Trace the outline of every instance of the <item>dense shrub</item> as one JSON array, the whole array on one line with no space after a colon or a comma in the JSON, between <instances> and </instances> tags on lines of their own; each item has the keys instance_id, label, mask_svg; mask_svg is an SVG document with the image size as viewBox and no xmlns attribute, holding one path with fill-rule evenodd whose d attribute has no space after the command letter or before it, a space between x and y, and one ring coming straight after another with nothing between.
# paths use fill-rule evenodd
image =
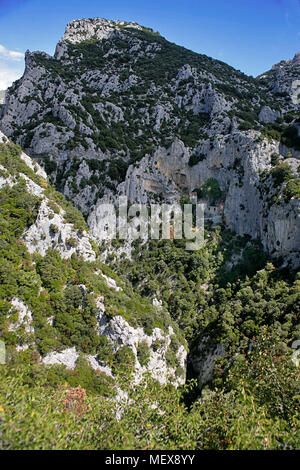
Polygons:
<instances>
[{"instance_id":1,"label":"dense shrub","mask_svg":"<svg viewBox=\"0 0 300 470\"><path fill-rule=\"evenodd\" d=\"M283 162L281 163L280 163L271 170L271 174L273 179L276 186L280 186L283 182L292 178L293 174L292 170L288 163L287 162Z\"/></svg>"},{"instance_id":2,"label":"dense shrub","mask_svg":"<svg viewBox=\"0 0 300 470\"><path fill-rule=\"evenodd\" d=\"M205 155L203 154L198 154L200 155L194 154L192 154L189 159L189 161L188 163L190 167L194 166L205 159Z\"/></svg>"},{"instance_id":3,"label":"dense shrub","mask_svg":"<svg viewBox=\"0 0 300 470\"><path fill-rule=\"evenodd\" d=\"M223 194L220 188L219 184L217 180L213 178L209 178L201 187L200 189L196 189L196 191L198 195L198 197L202 198L206 198L213 204L220 200Z\"/></svg>"},{"instance_id":4,"label":"dense shrub","mask_svg":"<svg viewBox=\"0 0 300 470\"><path fill-rule=\"evenodd\" d=\"M138 345L137 352L137 356L139 363L143 366L147 366L149 362L150 356L150 351L149 347L146 342L140 342Z\"/></svg>"},{"instance_id":5,"label":"dense shrub","mask_svg":"<svg viewBox=\"0 0 300 470\"><path fill-rule=\"evenodd\" d=\"M299 179L293 179L289 181L288 182L284 190L284 197L286 202L290 202L288 201L293 197L297 199L300 199L300 183Z\"/></svg>"}]
</instances>

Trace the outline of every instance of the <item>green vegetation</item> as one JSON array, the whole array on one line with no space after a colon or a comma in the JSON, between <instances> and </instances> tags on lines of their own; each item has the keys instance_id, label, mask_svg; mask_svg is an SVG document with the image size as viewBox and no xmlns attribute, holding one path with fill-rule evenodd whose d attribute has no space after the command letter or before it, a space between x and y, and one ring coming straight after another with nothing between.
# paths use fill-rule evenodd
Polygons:
<instances>
[{"instance_id":1,"label":"green vegetation","mask_svg":"<svg viewBox=\"0 0 300 470\"><path fill-rule=\"evenodd\" d=\"M276 122L272 124L270 123L265 125L264 129L262 131L262 135L269 138L277 140L288 147L300 151L300 138L296 127L292 125L288 125Z\"/></svg>"},{"instance_id":2,"label":"green vegetation","mask_svg":"<svg viewBox=\"0 0 300 470\"><path fill-rule=\"evenodd\" d=\"M182 241L152 241L146 246L136 245L133 262L125 260L114 264L119 276L99 261L88 263L73 255L71 259L63 260L55 250L49 250L45 256L30 255L20 237L26 228L35 221L40 199L28 194L19 173L27 171L18 157L20 149L8 142L0 151L1 164L15 177L15 186L0 190L1 211L0 226L0 329L8 354L7 365L1 366L0 395L1 445L3 449L135 449L246 449L293 449L298 447L298 395L297 368L291 359L291 343L300 337L299 325L300 289L298 276L277 269L269 263L259 245L237 236L221 227L216 227L205 232L206 246L197 252L187 252ZM115 351L108 339L96 333L96 308L95 299L99 296L104 299L108 318L121 314L132 326L142 326L149 335L156 326L166 330L171 325L175 333L165 354L168 366L173 367L178 378L184 374L176 356L184 335L193 351L204 335L225 346L226 355L217 361L212 381L199 393L192 382L177 390L171 385L162 386L148 377L139 385L133 385L130 380L135 360L132 350L124 346ZM95 354L101 364L110 366L116 378L92 370L83 357L79 357L75 369L70 371L61 366L45 366L39 363L39 355L72 346L86 354ZM11 331L8 324L17 319L10 302L14 296L22 300L33 313L34 338L21 329ZM33 173L28 172L29 176L44 186L56 212L61 205L60 195ZM149 349L146 343L140 343L136 351L140 364L147 366L149 359ZM130 404L117 404L112 400L119 388L128 392ZM115 279L121 289L117 291L108 287L100 272ZM218 185L211 181L202 188L214 197ZM154 296L163 300L163 309L156 309L150 301ZM17 353L14 346L30 342L30 350ZM158 339L152 348L158 352L162 345ZM116 421L117 405L120 419Z\"/></svg>"},{"instance_id":3,"label":"green vegetation","mask_svg":"<svg viewBox=\"0 0 300 470\"><path fill-rule=\"evenodd\" d=\"M209 178L198 190L198 188L194 189L195 193L196 191L199 198L209 199L210 204L214 204L222 199L223 194L220 188L219 184L217 180L213 178Z\"/></svg>"},{"instance_id":4,"label":"green vegetation","mask_svg":"<svg viewBox=\"0 0 300 470\"><path fill-rule=\"evenodd\" d=\"M275 186L281 186L283 182L288 180L292 178L293 174L292 170L290 166L287 162L282 162L275 166L271 171L271 173Z\"/></svg>"},{"instance_id":5,"label":"green vegetation","mask_svg":"<svg viewBox=\"0 0 300 470\"><path fill-rule=\"evenodd\" d=\"M200 154L198 155L195 153L190 156L189 161L188 163L190 167L194 166L205 159L205 155L204 154Z\"/></svg>"},{"instance_id":6,"label":"green vegetation","mask_svg":"<svg viewBox=\"0 0 300 470\"><path fill-rule=\"evenodd\" d=\"M155 326L166 330L172 322L166 309L159 313L149 300L135 294L129 282L125 279L119 279L109 268L99 261L93 263L85 262L75 254L68 260L62 259L57 251L49 249L44 257L38 254L30 255L21 238L25 229L35 222L40 202L40 198L27 194L25 181L19 177L19 172L24 173L46 188L45 193L50 199L55 210L61 207L65 210L65 221L74 224L74 228L80 231L86 228L85 222L81 214L55 190L28 168L20 158L20 148L8 142L0 147L0 163L16 178L16 184L11 188L1 188L0 193L0 255L1 259L0 276L0 326L3 339L8 346L17 344L19 339L25 343L26 336L23 331L21 339L9 329L8 313L11 307L10 301L15 297L23 301L33 313L34 339L38 352L43 355L50 351L61 348L75 346L80 351L91 354L101 354L101 342L95 330L97 310L95 300L98 296L105 296L106 316L122 315L133 327L143 326L146 333L150 334ZM99 272L115 278L121 289L118 291L108 287L106 282ZM67 241L70 247L76 243L76 239L71 237ZM55 224L51 224L50 229L54 233L58 232ZM47 321L52 318L52 325ZM84 284L85 290L81 289Z\"/></svg>"},{"instance_id":7,"label":"green vegetation","mask_svg":"<svg viewBox=\"0 0 300 470\"><path fill-rule=\"evenodd\" d=\"M114 361L112 366L112 370L114 374L118 376L123 375L125 379L130 379L130 376L133 371L135 362L135 357L130 347L126 346L121 346L115 354Z\"/></svg>"},{"instance_id":8,"label":"green vegetation","mask_svg":"<svg viewBox=\"0 0 300 470\"><path fill-rule=\"evenodd\" d=\"M113 180L118 182L119 183L125 180L126 173L127 171L128 165L123 159L119 158L110 163L109 169L107 175Z\"/></svg>"},{"instance_id":9,"label":"green vegetation","mask_svg":"<svg viewBox=\"0 0 300 470\"><path fill-rule=\"evenodd\" d=\"M299 384L297 376L297 368L293 363L289 354L282 351L277 338L262 332L255 342L253 349L235 358L224 385L213 390L206 388L193 404L185 402L194 391L193 382L178 390L169 385L161 386L149 378L128 390L130 403L121 404L108 400L106 392L90 393L79 387L73 388L63 382L57 389L57 377L65 373L52 368L43 368L26 364L15 364L11 366L1 366L0 383L0 395L1 445L3 449L66 449L121 450L144 449L152 450L237 449L255 450L280 449L297 449L299 445L299 427L298 412ZM117 407L120 418L116 419Z\"/></svg>"},{"instance_id":10,"label":"green vegetation","mask_svg":"<svg viewBox=\"0 0 300 470\"><path fill-rule=\"evenodd\" d=\"M297 199L300 199L300 183L299 179L291 179L293 180L289 180L284 190L284 197L286 202L290 202L288 201L293 197Z\"/></svg>"},{"instance_id":11,"label":"green vegetation","mask_svg":"<svg viewBox=\"0 0 300 470\"><path fill-rule=\"evenodd\" d=\"M299 178L297 177L289 163L285 161L278 163L276 158L276 163L274 167L269 171L264 171L260 176L260 180L263 184L260 186L260 192L262 195L264 191L267 195L269 191L270 181L269 176L271 176L273 194L268 200L269 206L280 201L283 197L285 202L288 203L292 197L293 198L297 199L300 197L299 190Z\"/></svg>"},{"instance_id":12,"label":"green vegetation","mask_svg":"<svg viewBox=\"0 0 300 470\"><path fill-rule=\"evenodd\" d=\"M147 366L150 358L150 350L146 342L142 342L138 344L137 355L139 363L143 366Z\"/></svg>"},{"instance_id":13,"label":"green vegetation","mask_svg":"<svg viewBox=\"0 0 300 470\"><path fill-rule=\"evenodd\" d=\"M286 289L281 293L281 283L292 291L292 287L280 280L279 272L266 270L267 257L259 245L237 236L226 230L217 227L211 231L206 233L207 239L204 249L191 253L185 250L185 245L180 240L168 241L151 241L147 247L137 247L133 263L123 260L118 269L127 274L134 287L143 295L160 298L174 319L185 333L186 338L191 339L200 331L213 329L213 337L229 337L225 320L228 315L228 328L232 320L233 336L239 339L243 334L242 324L248 320L246 313L250 307L249 317L260 323L275 321L276 316L268 315L264 316L259 298L264 297L264 291L269 281L270 287L274 282L274 290L269 291L271 296L265 306L268 310L268 302L275 305L283 295L280 302L281 314L284 315L288 307L283 300L286 295ZM244 288L248 291L250 286L253 291L253 299L258 299L252 305L249 297L245 302L239 293ZM236 256L236 262L232 267L229 263ZM265 281L257 284L256 279L260 277Z\"/></svg>"}]
</instances>

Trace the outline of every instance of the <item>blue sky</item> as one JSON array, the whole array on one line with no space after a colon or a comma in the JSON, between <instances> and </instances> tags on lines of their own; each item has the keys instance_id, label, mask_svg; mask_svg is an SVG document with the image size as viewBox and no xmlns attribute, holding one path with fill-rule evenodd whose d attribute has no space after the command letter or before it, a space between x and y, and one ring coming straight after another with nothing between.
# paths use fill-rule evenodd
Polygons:
<instances>
[{"instance_id":1,"label":"blue sky","mask_svg":"<svg viewBox=\"0 0 300 470\"><path fill-rule=\"evenodd\" d=\"M256 76L265 71L280 60L292 58L296 52L300 50L300 0L153 0L149 1L135 0L0 0L0 90L5 88L22 75L24 67L23 53L27 50L43 50L53 55L56 44L64 32L66 23L73 19L95 17L133 21L158 31L169 40L193 50L221 60L250 75Z\"/></svg>"}]
</instances>

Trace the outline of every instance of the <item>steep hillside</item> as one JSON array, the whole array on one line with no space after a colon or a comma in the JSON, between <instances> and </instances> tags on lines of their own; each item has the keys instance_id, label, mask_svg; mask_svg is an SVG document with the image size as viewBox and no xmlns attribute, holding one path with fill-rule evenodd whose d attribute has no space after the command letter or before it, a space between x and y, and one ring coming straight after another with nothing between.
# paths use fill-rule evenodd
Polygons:
<instances>
[{"instance_id":1,"label":"steep hillside","mask_svg":"<svg viewBox=\"0 0 300 470\"><path fill-rule=\"evenodd\" d=\"M172 322L166 309L157 307L148 300L134 293L128 281L118 278L108 267L97 260L97 248L87 234L84 220L79 212L47 183L43 170L14 144L1 134L0 153L0 205L1 209L0 230L0 280L1 334L10 355L14 350L36 353L36 360L48 364L63 364L70 370L82 366L82 359L98 373L98 381L111 379L123 369L137 381L147 370L162 383L170 380L180 384L184 382L186 352L185 343L176 325Z\"/></svg>"},{"instance_id":2,"label":"steep hillside","mask_svg":"<svg viewBox=\"0 0 300 470\"><path fill-rule=\"evenodd\" d=\"M202 188L212 177L219 186L223 196L217 201L205 200L209 206L217 206L228 227L238 233L260 239L265 249L275 256L281 256L294 267L299 265L299 244L300 234L298 173L300 148L298 105L294 98L278 96L278 86L297 93L298 56L256 80L219 61L192 52L169 42L153 31L133 23L115 22L97 18L70 22L53 58L42 52L26 52L26 69L23 77L9 89L0 126L2 130L22 147L43 166L58 189L81 209L95 239L99 238L98 206L108 200L115 201L118 194L126 194L131 201L147 202L180 200L183 196L195 191L203 196Z\"/></svg>"}]
</instances>

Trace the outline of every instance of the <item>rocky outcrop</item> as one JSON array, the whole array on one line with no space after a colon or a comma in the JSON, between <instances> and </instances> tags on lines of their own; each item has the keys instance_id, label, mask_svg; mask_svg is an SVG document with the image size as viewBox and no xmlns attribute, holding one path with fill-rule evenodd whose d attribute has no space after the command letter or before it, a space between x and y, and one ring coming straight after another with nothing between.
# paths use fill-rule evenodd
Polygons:
<instances>
[{"instance_id":1,"label":"rocky outcrop","mask_svg":"<svg viewBox=\"0 0 300 470\"><path fill-rule=\"evenodd\" d=\"M47 354L43 359L43 363L47 365L52 365L57 364L66 366L69 369L74 369L76 365L76 362L79 356L79 355L76 351L75 347L71 348L68 348L60 352L52 352Z\"/></svg>"},{"instance_id":2,"label":"rocky outcrop","mask_svg":"<svg viewBox=\"0 0 300 470\"><path fill-rule=\"evenodd\" d=\"M261 110L259 114L259 120L264 123L274 123L279 116L280 118L280 112L272 110L269 106L264 106Z\"/></svg>"},{"instance_id":3,"label":"rocky outcrop","mask_svg":"<svg viewBox=\"0 0 300 470\"><path fill-rule=\"evenodd\" d=\"M103 335L111 342L115 351L124 346L129 347L133 352L135 359L135 369L134 373L135 381L141 380L144 373L149 372L151 376L163 384L170 380L176 384L183 384L185 380L185 375L187 352L184 345L177 346L173 352L176 364L176 366L168 364L167 354L171 347L172 338L175 338L172 326L169 326L168 331L164 331L159 328L154 328L151 334L146 334L142 327L132 327L122 316L117 315L112 318L107 317L105 309L104 298L100 296L96 301L98 309L97 318L97 330L98 334ZM139 355L139 345L147 346L149 356L146 365L140 362ZM120 289L115 281L102 274L110 288L116 289ZM161 308L160 302L156 301L155 304L156 308Z\"/></svg>"},{"instance_id":4,"label":"rocky outcrop","mask_svg":"<svg viewBox=\"0 0 300 470\"><path fill-rule=\"evenodd\" d=\"M300 103L299 93L300 95L300 54L298 51L292 60L284 60L273 66L271 70L259 76L259 79L266 85L268 90L273 94L277 94L289 97L290 101L290 105L294 108L297 108Z\"/></svg>"},{"instance_id":5,"label":"rocky outcrop","mask_svg":"<svg viewBox=\"0 0 300 470\"><path fill-rule=\"evenodd\" d=\"M111 344L115 352L123 346L129 347L134 354L135 360L133 375L133 381L137 383L142 380L143 376L146 372L150 373L153 378L164 384L170 381L177 385L185 383L185 374L187 354L186 348L182 345L178 346L175 355L177 366L169 366L166 357L169 348L174 334L173 328L170 326L167 333L158 328L154 328L152 334L146 334L142 327L132 328L122 316L118 315L111 318L107 317L105 312L104 297L99 297L96 302L98 308L97 317L97 333L106 337ZM96 356L79 354L75 347L68 348L60 352L52 352L47 354L43 359L43 363L49 365L58 364L62 364L71 369L75 369L77 360L80 356L85 358L93 369L103 372L109 375L113 375L110 367L105 364L98 361ZM148 348L149 354L147 365L140 363L138 350L140 345ZM102 274L108 282L108 286L114 289L120 289L112 279Z\"/></svg>"},{"instance_id":6,"label":"rocky outcrop","mask_svg":"<svg viewBox=\"0 0 300 470\"><path fill-rule=\"evenodd\" d=\"M30 254L36 252L44 256L49 248L58 250L62 258L70 258L74 252L88 261L94 261L96 257L86 232L79 234L74 228L73 224L66 223L63 216L65 212L61 209L59 214L55 213L49 206L49 200L44 199L41 203L35 223L29 227L24 234L23 238Z\"/></svg>"},{"instance_id":7,"label":"rocky outcrop","mask_svg":"<svg viewBox=\"0 0 300 470\"><path fill-rule=\"evenodd\" d=\"M25 305L23 301L19 299L14 297L10 302L12 306L12 311L17 314L17 318L16 321L10 323L9 330L12 331L16 331L19 327L23 327L26 333L34 334L34 329L32 325L33 321L32 314L28 307Z\"/></svg>"},{"instance_id":8,"label":"rocky outcrop","mask_svg":"<svg viewBox=\"0 0 300 470\"><path fill-rule=\"evenodd\" d=\"M4 90L0 90L0 108L3 103L4 103L5 99L5 92ZM0 112L0 118L1 116L1 110Z\"/></svg>"},{"instance_id":9,"label":"rocky outcrop","mask_svg":"<svg viewBox=\"0 0 300 470\"><path fill-rule=\"evenodd\" d=\"M142 27L136 23L132 22L118 21L107 20L102 18L95 18L91 19L84 19L72 21L67 24L65 33L63 36L62 41L69 41L72 43L77 43L82 41L91 40L100 40L109 38L117 35L117 33L122 31L123 29L130 28L142 29Z\"/></svg>"},{"instance_id":10,"label":"rocky outcrop","mask_svg":"<svg viewBox=\"0 0 300 470\"><path fill-rule=\"evenodd\" d=\"M33 348L35 344L33 320L33 316L31 311L25 303L21 299L14 297L11 301L11 308L8 314L8 331L14 332L14 333L18 339L18 343L16 346L17 351L24 351L30 348Z\"/></svg>"},{"instance_id":11,"label":"rocky outcrop","mask_svg":"<svg viewBox=\"0 0 300 470\"><path fill-rule=\"evenodd\" d=\"M73 370L76 366L77 360L78 362L79 357L85 358L87 362L94 370L102 372L107 375L111 375L110 368L106 367L101 367L97 361L96 362L95 356L83 354L79 354L74 346L73 348L67 348L59 352L54 351L47 354L42 360L43 364L48 365L63 365L68 369Z\"/></svg>"},{"instance_id":12,"label":"rocky outcrop","mask_svg":"<svg viewBox=\"0 0 300 470\"><path fill-rule=\"evenodd\" d=\"M114 345L125 346L129 346L134 354L135 358L135 380L141 379L144 372L149 371L154 378L164 385L170 380L178 384L183 384L185 380L185 370L187 353L184 346L180 346L177 351L176 355L178 366L181 370L181 375L176 376L176 368L168 366L166 359L166 354L171 342L171 337L175 334L171 326L167 334L155 327L151 335L147 335L142 328L134 328L129 325L123 317L117 316L109 321L105 320L102 315L100 322L99 332L108 338ZM150 352L149 363L145 366L141 365L138 359L138 349L140 344L146 344ZM157 351L153 351L153 345L160 343Z\"/></svg>"},{"instance_id":13,"label":"rocky outcrop","mask_svg":"<svg viewBox=\"0 0 300 470\"><path fill-rule=\"evenodd\" d=\"M20 178L26 181L26 186L28 193L39 198L41 200L36 220L25 232L22 237L29 252L32 253L37 252L44 257L48 249L57 249L63 258L70 258L74 252L88 261L94 261L96 256L90 242L89 237L86 231L78 232L72 223L66 223L64 218L65 214L65 210L46 196L45 191L48 187L46 180L47 176L44 170L26 154L22 152L19 157L36 176L40 177L39 184L28 176L21 172L13 177L9 173L6 168L0 166L3 175L0 174L0 188L7 186L13 187ZM0 141L4 142L8 139L0 131Z\"/></svg>"}]
</instances>

